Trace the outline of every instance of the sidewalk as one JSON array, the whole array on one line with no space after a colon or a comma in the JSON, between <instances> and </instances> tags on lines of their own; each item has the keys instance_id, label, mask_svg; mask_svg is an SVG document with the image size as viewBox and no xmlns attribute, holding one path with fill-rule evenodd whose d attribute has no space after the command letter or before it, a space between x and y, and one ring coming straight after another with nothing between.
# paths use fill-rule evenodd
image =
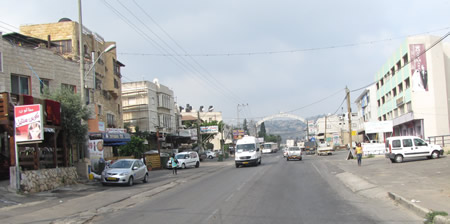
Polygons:
<instances>
[{"instance_id":1,"label":"sidewalk","mask_svg":"<svg viewBox=\"0 0 450 224\"><path fill-rule=\"evenodd\" d=\"M336 176L353 191L365 196L374 198L381 197L389 197L396 202L410 209L418 215L424 217L429 211L443 211L450 214L450 156L445 156L439 159L430 160L428 159L420 159L408 160L402 163L392 163L381 155L374 158L363 159L361 168L357 166L356 160L333 160L329 162L337 166L344 171Z\"/></svg>"}]
</instances>

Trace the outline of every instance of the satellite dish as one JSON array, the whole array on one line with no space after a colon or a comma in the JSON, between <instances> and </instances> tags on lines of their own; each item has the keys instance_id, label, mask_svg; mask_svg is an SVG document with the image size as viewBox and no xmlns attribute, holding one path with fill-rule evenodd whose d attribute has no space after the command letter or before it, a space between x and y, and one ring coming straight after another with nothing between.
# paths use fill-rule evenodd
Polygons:
<instances>
[{"instance_id":1,"label":"satellite dish","mask_svg":"<svg viewBox=\"0 0 450 224\"><path fill-rule=\"evenodd\" d=\"M209 106L208 111L209 112L213 112L214 111L214 107L213 106Z\"/></svg>"}]
</instances>

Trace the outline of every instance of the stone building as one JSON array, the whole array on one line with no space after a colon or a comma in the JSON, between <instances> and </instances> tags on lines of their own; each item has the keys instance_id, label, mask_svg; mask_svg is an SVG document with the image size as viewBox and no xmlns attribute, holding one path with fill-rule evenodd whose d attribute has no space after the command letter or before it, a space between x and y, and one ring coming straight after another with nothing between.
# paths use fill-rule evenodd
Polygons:
<instances>
[{"instance_id":1,"label":"stone building","mask_svg":"<svg viewBox=\"0 0 450 224\"><path fill-rule=\"evenodd\" d=\"M62 87L76 89L80 86L79 65L76 61L69 60L52 51L57 45L46 40L31 37L17 33L3 34L0 43L0 90L1 94L0 101L0 154L9 159L9 165L14 167L16 163L14 142L14 106L34 104L40 104L43 111L42 116L43 140L35 142L26 142L18 145L19 164L21 168L22 179L19 185L24 192L34 192L42 190L49 190L62 185L76 181L77 177L74 167L69 167L71 160L76 162L79 157L76 150L69 152L65 141L61 124L61 110L59 102L44 99L43 95L45 85L51 89L58 89ZM11 186L16 187L14 168L11 173ZM37 169L43 175L34 175ZM46 179L46 177L51 173L51 179ZM65 183L61 182L61 178L67 180Z\"/></svg>"},{"instance_id":2,"label":"stone building","mask_svg":"<svg viewBox=\"0 0 450 224\"><path fill-rule=\"evenodd\" d=\"M90 73L85 75L85 91L86 101L93 115L89 121L89 132L103 132L110 128L123 128L122 113L121 87L122 85L120 68L125 66L118 61L115 48L106 53L103 53L105 49L116 43L114 42L107 42L98 34L83 27L83 34L84 60L86 72L88 71L94 61L99 59L92 69ZM78 62L80 58L79 55L79 24L75 22L65 18L56 23L29 25L20 26L20 31L22 34L50 41L58 46L54 48L57 53L70 60Z\"/></svg>"}]
</instances>

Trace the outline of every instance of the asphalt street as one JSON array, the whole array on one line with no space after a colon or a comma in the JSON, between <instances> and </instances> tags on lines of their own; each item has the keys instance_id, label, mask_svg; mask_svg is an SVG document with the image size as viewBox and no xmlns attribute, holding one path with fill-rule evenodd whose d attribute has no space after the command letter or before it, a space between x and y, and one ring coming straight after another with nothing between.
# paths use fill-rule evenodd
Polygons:
<instances>
[{"instance_id":1,"label":"asphalt street","mask_svg":"<svg viewBox=\"0 0 450 224\"><path fill-rule=\"evenodd\" d=\"M228 165L213 172L202 172L202 174L183 179L193 172L197 172L195 168L181 171L175 179L179 178L182 183L157 194L145 196L121 209L99 213L88 221L94 223L241 223L423 223L423 220L403 208L396 206L391 202L366 198L354 193L344 186L336 177L336 173L343 172L329 162L336 159L343 159L344 154L323 157L313 156L305 156L302 161L286 161L280 153L263 155L263 164L257 167L249 167L235 168L232 161L227 161Z\"/></svg>"}]
</instances>

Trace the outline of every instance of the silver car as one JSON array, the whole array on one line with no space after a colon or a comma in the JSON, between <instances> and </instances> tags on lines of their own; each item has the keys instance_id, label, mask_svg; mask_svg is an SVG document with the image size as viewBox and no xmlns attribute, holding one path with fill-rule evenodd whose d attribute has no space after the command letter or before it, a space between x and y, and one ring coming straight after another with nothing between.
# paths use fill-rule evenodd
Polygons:
<instances>
[{"instance_id":1,"label":"silver car","mask_svg":"<svg viewBox=\"0 0 450 224\"><path fill-rule=\"evenodd\" d=\"M103 185L112 184L126 184L132 186L135 181L142 181L147 184L148 180L148 172L147 168L144 163L140 160L136 159L120 159L115 162L107 169L103 170L101 177L101 181Z\"/></svg>"}]
</instances>

